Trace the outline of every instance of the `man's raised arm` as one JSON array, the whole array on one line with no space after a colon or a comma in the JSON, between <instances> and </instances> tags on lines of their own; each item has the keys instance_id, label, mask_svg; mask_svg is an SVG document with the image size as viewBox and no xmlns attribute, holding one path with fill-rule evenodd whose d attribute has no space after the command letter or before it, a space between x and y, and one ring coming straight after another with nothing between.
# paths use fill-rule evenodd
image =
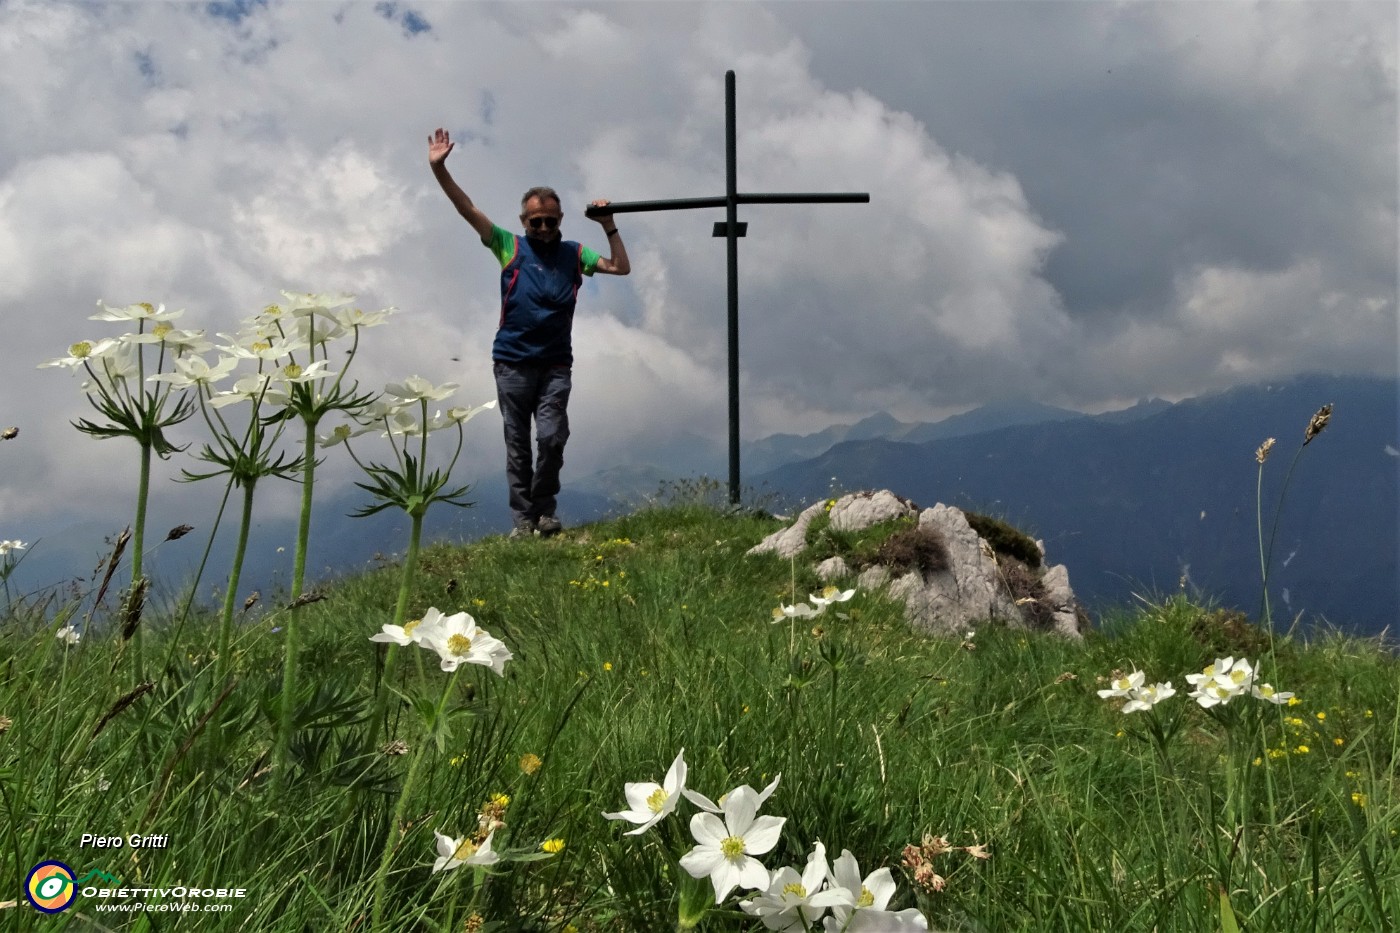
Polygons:
<instances>
[{"instance_id":1,"label":"man's raised arm","mask_svg":"<svg viewBox=\"0 0 1400 933\"><path fill-rule=\"evenodd\" d=\"M442 189L459 213L476 231L483 242L488 241L493 227L492 221L474 205L472 201L451 176L444 162L454 146L446 129L438 128L429 138L429 164Z\"/></svg>"}]
</instances>

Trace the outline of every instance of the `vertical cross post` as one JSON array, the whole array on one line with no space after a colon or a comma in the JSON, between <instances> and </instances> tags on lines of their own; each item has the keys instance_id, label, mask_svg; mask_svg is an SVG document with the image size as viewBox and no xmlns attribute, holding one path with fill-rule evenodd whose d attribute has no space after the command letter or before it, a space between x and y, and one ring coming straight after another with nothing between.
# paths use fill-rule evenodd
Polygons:
<instances>
[{"instance_id":1,"label":"vertical cross post","mask_svg":"<svg viewBox=\"0 0 1400 933\"><path fill-rule=\"evenodd\" d=\"M746 235L747 224L738 221L737 209L740 204L825 203L869 203L869 193L780 193L740 194L737 185L737 147L735 73L731 69L725 75L725 107L726 191L723 197L695 198L612 203L602 208L587 207L584 214L591 217L604 213L619 213L725 207L726 222L714 224L713 236L726 238L728 311L727 316L728 355L729 473L728 482L730 503L737 506L740 501L740 436L738 286L738 238Z\"/></svg>"}]
</instances>

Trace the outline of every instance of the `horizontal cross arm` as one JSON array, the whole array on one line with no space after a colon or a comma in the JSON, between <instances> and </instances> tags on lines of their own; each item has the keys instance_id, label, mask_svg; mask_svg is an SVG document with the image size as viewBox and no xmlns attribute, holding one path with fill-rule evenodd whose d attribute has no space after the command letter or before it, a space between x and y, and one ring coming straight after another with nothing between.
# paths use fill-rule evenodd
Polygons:
<instances>
[{"instance_id":1,"label":"horizontal cross arm","mask_svg":"<svg viewBox=\"0 0 1400 933\"><path fill-rule=\"evenodd\" d=\"M717 197L621 202L613 202L603 207L588 207L585 211L585 216L594 217L609 213L623 213L722 207L726 205L726 197Z\"/></svg>"},{"instance_id":2,"label":"horizontal cross arm","mask_svg":"<svg viewBox=\"0 0 1400 933\"><path fill-rule=\"evenodd\" d=\"M720 197L614 202L602 207L588 207L585 211L585 217L594 217L609 213L622 213L709 208L721 208L727 206L727 198ZM869 193L846 192L842 193L762 193L752 194L740 193L736 195L736 203L741 204L835 203L870 203Z\"/></svg>"},{"instance_id":3,"label":"horizontal cross arm","mask_svg":"<svg viewBox=\"0 0 1400 933\"><path fill-rule=\"evenodd\" d=\"M870 197L868 193L787 193L751 194L739 193L736 200L740 204L777 204L800 203L869 203Z\"/></svg>"}]
</instances>

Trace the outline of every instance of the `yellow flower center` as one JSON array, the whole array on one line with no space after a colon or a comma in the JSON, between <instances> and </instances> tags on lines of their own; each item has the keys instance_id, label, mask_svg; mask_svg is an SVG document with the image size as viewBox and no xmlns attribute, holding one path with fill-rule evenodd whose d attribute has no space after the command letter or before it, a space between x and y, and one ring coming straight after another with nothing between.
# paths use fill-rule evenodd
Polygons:
<instances>
[{"instance_id":1,"label":"yellow flower center","mask_svg":"<svg viewBox=\"0 0 1400 933\"><path fill-rule=\"evenodd\" d=\"M294 363L288 363L283 369L284 375L290 379L294 379L300 376L303 371L302 367Z\"/></svg>"},{"instance_id":2,"label":"yellow flower center","mask_svg":"<svg viewBox=\"0 0 1400 933\"><path fill-rule=\"evenodd\" d=\"M282 311L281 307L276 304L270 304L264 308L264 314L273 317L280 315Z\"/></svg>"},{"instance_id":3,"label":"yellow flower center","mask_svg":"<svg viewBox=\"0 0 1400 933\"><path fill-rule=\"evenodd\" d=\"M862 885L859 897L855 906L858 908L868 908L873 906L874 902L874 898L873 894L866 886Z\"/></svg>"},{"instance_id":4,"label":"yellow flower center","mask_svg":"<svg viewBox=\"0 0 1400 933\"><path fill-rule=\"evenodd\" d=\"M660 813L666 803L668 796L666 792L663 788L657 787L648 797L646 802L652 813Z\"/></svg>"},{"instance_id":5,"label":"yellow flower center","mask_svg":"<svg viewBox=\"0 0 1400 933\"><path fill-rule=\"evenodd\" d=\"M472 857L478 850L479 846L467 837L457 847L454 853L454 858L461 861L464 861Z\"/></svg>"},{"instance_id":6,"label":"yellow flower center","mask_svg":"<svg viewBox=\"0 0 1400 933\"><path fill-rule=\"evenodd\" d=\"M156 324L152 332L156 337L163 338L173 330L173 325L165 321L163 321Z\"/></svg>"},{"instance_id":7,"label":"yellow flower center","mask_svg":"<svg viewBox=\"0 0 1400 933\"><path fill-rule=\"evenodd\" d=\"M257 341L252 344L250 349L256 352L260 352L270 350L271 346L270 341Z\"/></svg>"},{"instance_id":8,"label":"yellow flower center","mask_svg":"<svg viewBox=\"0 0 1400 933\"><path fill-rule=\"evenodd\" d=\"M70 356L81 359L89 356L92 350L92 344L88 341L80 341L70 346L69 350Z\"/></svg>"},{"instance_id":9,"label":"yellow flower center","mask_svg":"<svg viewBox=\"0 0 1400 933\"><path fill-rule=\"evenodd\" d=\"M408 622L403 626L403 630L405 637L411 637L414 630L421 623L422 619L415 619ZM348 434L348 428L342 425L335 430L339 431L344 427Z\"/></svg>"},{"instance_id":10,"label":"yellow flower center","mask_svg":"<svg viewBox=\"0 0 1400 933\"><path fill-rule=\"evenodd\" d=\"M785 895L793 895L799 898L805 898L807 894L805 887L799 883L789 883L784 888L782 893Z\"/></svg>"},{"instance_id":11,"label":"yellow flower center","mask_svg":"<svg viewBox=\"0 0 1400 933\"><path fill-rule=\"evenodd\" d=\"M460 634L453 634L448 640L447 646L450 653L457 656L465 656L470 652L472 643L470 638Z\"/></svg>"},{"instance_id":12,"label":"yellow flower center","mask_svg":"<svg viewBox=\"0 0 1400 933\"><path fill-rule=\"evenodd\" d=\"M728 836L720 844L720 851L727 859L735 859L744 854L745 850L745 842L743 838L734 836Z\"/></svg>"},{"instance_id":13,"label":"yellow flower center","mask_svg":"<svg viewBox=\"0 0 1400 933\"><path fill-rule=\"evenodd\" d=\"M332 434L337 438L342 440L350 438L351 430L349 426L343 424L335 427ZM416 625L417 621L410 624ZM407 627L404 628L407 632Z\"/></svg>"},{"instance_id":14,"label":"yellow flower center","mask_svg":"<svg viewBox=\"0 0 1400 933\"><path fill-rule=\"evenodd\" d=\"M148 302L142 302L138 305L148 314L152 314L156 311L154 305Z\"/></svg>"}]
</instances>

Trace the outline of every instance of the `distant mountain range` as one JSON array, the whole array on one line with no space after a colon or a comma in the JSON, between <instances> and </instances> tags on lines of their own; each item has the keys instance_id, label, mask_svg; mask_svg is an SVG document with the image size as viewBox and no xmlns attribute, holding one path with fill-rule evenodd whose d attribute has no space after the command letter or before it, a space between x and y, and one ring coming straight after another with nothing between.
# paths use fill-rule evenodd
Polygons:
<instances>
[{"instance_id":1,"label":"distant mountain range","mask_svg":"<svg viewBox=\"0 0 1400 933\"><path fill-rule=\"evenodd\" d=\"M1175 591L1184 578L1187 588L1258 617L1262 592L1256 509L1257 449L1267 436L1279 438L1263 472L1263 535L1273 540L1270 593L1275 618L1290 622L1296 613L1355 632L1375 633L1395 623L1400 607L1397 549L1400 473L1396 380L1307 376L1169 404L1149 404L1106 416L1081 416L911 443L880 438L843 441L819 456L753 476L753 483L808 503L827 494L833 478L844 489L888 488L926 507L941 502L1002 516L1045 541L1051 562L1067 564L1075 591L1090 605L1104 608ZM1298 457L1274 534L1272 528L1283 484L1312 414L1324 403L1336 404L1330 424Z\"/></svg>"},{"instance_id":2,"label":"distant mountain range","mask_svg":"<svg viewBox=\"0 0 1400 933\"><path fill-rule=\"evenodd\" d=\"M942 502L1002 516L1045 541L1051 562L1067 564L1075 591L1093 609L1101 610L1175 591L1184 577L1188 590L1258 616L1261 596L1255 504L1257 447L1268 436L1279 438L1263 476L1264 531L1270 533L1283 481L1311 416L1324 402L1336 404L1331 423L1297 460L1274 538L1270 591L1275 617L1290 622L1297 612L1355 632L1374 633L1400 619L1397 533L1400 528L1400 416L1396 380L1307 376L1172 403L1153 398L1118 412L1093 416L1031 402L993 404L935 423L905 423L883 413L808 435L775 435L747 443L741 451L744 481L771 508L797 508L839 490L888 488L926 507ZM566 477L559 512L569 526L632 510L656 495L664 483L703 476L724 480L728 461L719 441L677 434L638 459L583 477ZM407 544L407 520L389 511L364 520L347 517L365 498L357 489L317 502L309 575L320 580L396 558ZM503 476L478 483L473 510L439 508L429 513L425 539L466 542L510 528ZM108 529L76 527L45 540L24 562L25 579L49 585L89 571ZM289 544L295 538L292 517L258 518L240 591L285 589L291 556L268 542ZM147 561L152 573L170 591L194 577L203 531L159 548ZM221 533L200 590L206 596L220 586L231 556L232 527Z\"/></svg>"}]
</instances>

